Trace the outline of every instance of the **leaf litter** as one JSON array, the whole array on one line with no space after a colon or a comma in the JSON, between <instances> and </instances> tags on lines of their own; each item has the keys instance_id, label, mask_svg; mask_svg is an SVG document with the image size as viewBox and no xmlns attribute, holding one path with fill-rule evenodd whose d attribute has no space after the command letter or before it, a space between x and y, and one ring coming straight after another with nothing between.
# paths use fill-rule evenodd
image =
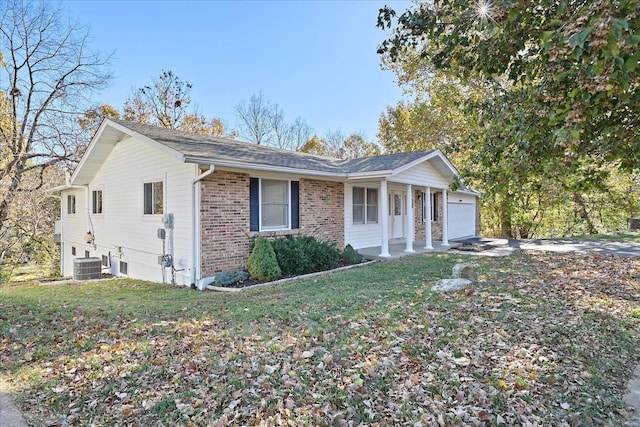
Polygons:
<instances>
[{"instance_id":1,"label":"leaf litter","mask_svg":"<svg viewBox=\"0 0 640 427\"><path fill-rule=\"evenodd\" d=\"M34 302L20 302L0 293L1 320L12 327L0 328L0 366L17 393L19 406L31 424L53 426L84 425L203 425L432 426L485 426L498 425L545 426L622 425L630 415L621 398L626 382L640 359L640 320L628 314L640 306L640 260L593 253L559 254L522 252L507 258L479 260L481 283L474 292L439 294L429 291L438 278L428 275L396 283L401 291L394 293L380 283L369 282L359 295L358 310L331 309L329 304L310 299L282 316L277 313L250 318L208 314L200 316L182 308L163 313L153 322L139 319L139 314L103 311L83 312L79 304L35 314ZM243 312L259 311L260 299L249 294ZM406 266L387 263L401 276ZM429 258L415 258L412 263L430 263Z\"/></svg>"}]
</instances>

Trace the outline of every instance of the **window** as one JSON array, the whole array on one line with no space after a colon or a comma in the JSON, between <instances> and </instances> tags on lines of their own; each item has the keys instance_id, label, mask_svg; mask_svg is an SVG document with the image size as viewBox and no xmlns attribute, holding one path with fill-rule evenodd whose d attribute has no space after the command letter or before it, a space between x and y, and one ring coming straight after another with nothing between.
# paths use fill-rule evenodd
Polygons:
<instances>
[{"instance_id":1,"label":"window","mask_svg":"<svg viewBox=\"0 0 640 427\"><path fill-rule=\"evenodd\" d=\"M353 224L378 223L378 190L374 188L357 187L353 187L353 214L352 212L353 220Z\"/></svg>"},{"instance_id":2,"label":"window","mask_svg":"<svg viewBox=\"0 0 640 427\"><path fill-rule=\"evenodd\" d=\"M96 190L92 191L92 213L95 214L102 214L103 212L102 197L102 190Z\"/></svg>"},{"instance_id":3,"label":"window","mask_svg":"<svg viewBox=\"0 0 640 427\"><path fill-rule=\"evenodd\" d=\"M122 274L127 275L128 273L128 266L127 262L120 261L119 270L121 275Z\"/></svg>"},{"instance_id":4,"label":"window","mask_svg":"<svg viewBox=\"0 0 640 427\"><path fill-rule=\"evenodd\" d=\"M71 247L71 255L74 256L76 255L76 249L75 247Z\"/></svg>"},{"instance_id":5,"label":"window","mask_svg":"<svg viewBox=\"0 0 640 427\"><path fill-rule=\"evenodd\" d=\"M85 251L85 258L89 258L90 257L90 253L89 251Z\"/></svg>"},{"instance_id":6,"label":"window","mask_svg":"<svg viewBox=\"0 0 640 427\"><path fill-rule=\"evenodd\" d=\"M109 258L105 255L102 255L101 258L101 262L102 266L106 266L105 267L109 266L108 259Z\"/></svg>"},{"instance_id":7,"label":"window","mask_svg":"<svg viewBox=\"0 0 640 427\"><path fill-rule=\"evenodd\" d=\"M271 180L262 179L261 182L261 229L284 229L289 227L289 181Z\"/></svg>"},{"instance_id":8,"label":"window","mask_svg":"<svg viewBox=\"0 0 640 427\"><path fill-rule=\"evenodd\" d=\"M76 212L76 196L74 195L68 195L67 198L67 214L75 214Z\"/></svg>"},{"instance_id":9,"label":"window","mask_svg":"<svg viewBox=\"0 0 640 427\"><path fill-rule=\"evenodd\" d=\"M431 221L438 221L438 207L437 200L438 202L437 193L430 193L431 203L431 208L430 217ZM426 219L426 203L425 194L423 191L422 196L423 203L422 204L422 217L424 223Z\"/></svg>"},{"instance_id":10,"label":"window","mask_svg":"<svg viewBox=\"0 0 640 427\"><path fill-rule=\"evenodd\" d=\"M294 181L276 180L256 178L250 178L249 186L250 204L249 202L250 214L250 231L292 229L299 229L299 181Z\"/></svg>"},{"instance_id":11,"label":"window","mask_svg":"<svg viewBox=\"0 0 640 427\"><path fill-rule=\"evenodd\" d=\"M163 182L152 182L150 183L144 183L144 214L163 214Z\"/></svg>"}]
</instances>

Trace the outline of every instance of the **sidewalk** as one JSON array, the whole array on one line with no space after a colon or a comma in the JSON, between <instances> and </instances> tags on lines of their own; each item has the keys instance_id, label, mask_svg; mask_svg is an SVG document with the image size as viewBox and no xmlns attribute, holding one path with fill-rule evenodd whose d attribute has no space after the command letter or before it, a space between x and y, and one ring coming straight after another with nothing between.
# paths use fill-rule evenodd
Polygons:
<instances>
[{"instance_id":1,"label":"sidewalk","mask_svg":"<svg viewBox=\"0 0 640 427\"><path fill-rule=\"evenodd\" d=\"M7 388L2 379L0 379L0 426L5 427L27 427L27 425L21 414L12 401L11 395L7 392Z\"/></svg>"}]
</instances>

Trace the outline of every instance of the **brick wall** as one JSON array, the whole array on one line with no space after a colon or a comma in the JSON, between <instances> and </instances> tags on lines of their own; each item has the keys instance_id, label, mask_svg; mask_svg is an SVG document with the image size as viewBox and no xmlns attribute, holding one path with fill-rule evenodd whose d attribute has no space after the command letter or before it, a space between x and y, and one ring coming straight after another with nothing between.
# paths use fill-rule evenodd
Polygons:
<instances>
[{"instance_id":1,"label":"brick wall","mask_svg":"<svg viewBox=\"0 0 640 427\"><path fill-rule=\"evenodd\" d=\"M413 195L414 205L414 220L415 240L425 240L425 230L426 226L422 219L422 190L415 190ZM438 210L437 221L432 221L431 226L432 241L442 241L442 193L437 191L436 195ZM420 196L420 200L418 200L418 196Z\"/></svg>"},{"instance_id":2,"label":"brick wall","mask_svg":"<svg viewBox=\"0 0 640 427\"><path fill-rule=\"evenodd\" d=\"M220 171L216 171L201 182L201 205L200 210L201 232L201 277L209 277L218 272L244 268L250 254L251 240L259 234L269 238L293 234L311 235L321 240L335 242L340 250L344 244L344 205L343 184L317 180L301 179L299 189L299 230L282 230L257 233L249 231L249 174Z\"/></svg>"},{"instance_id":3,"label":"brick wall","mask_svg":"<svg viewBox=\"0 0 640 427\"><path fill-rule=\"evenodd\" d=\"M335 242L338 249L342 249L344 245L344 183L305 179L300 179L300 233L304 235L311 235L321 240Z\"/></svg>"},{"instance_id":4,"label":"brick wall","mask_svg":"<svg viewBox=\"0 0 640 427\"><path fill-rule=\"evenodd\" d=\"M220 271L244 268L249 255L250 241L248 234L249 230L249 175L235 172L216 171L201 182L201 202L200 211L201 233L201 277L211 276Z\"/></svg>"}]
</instances>

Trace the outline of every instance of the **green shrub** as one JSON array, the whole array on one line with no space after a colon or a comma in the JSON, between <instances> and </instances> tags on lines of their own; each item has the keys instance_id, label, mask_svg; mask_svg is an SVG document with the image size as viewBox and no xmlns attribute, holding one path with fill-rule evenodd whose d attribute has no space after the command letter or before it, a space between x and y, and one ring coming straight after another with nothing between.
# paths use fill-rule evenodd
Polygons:
<instances>
[{"instance_id":1,"label":"green shrub","mask_svg":"<svg viewBox=\"0 0 640 427\"><path fill-rule=\"evenodd\" d=\"M299 239L291 236L287 236L284 238L278 238L271 242L276 255L277 261L283 275L286 276L303 274L305 269L306 259L306 255L299 243Z\"/></svg>"},{"instance_id":2,"label":"green shrub","mask_svg":"<svg viewBox=\"0 0 640 427\"><path fill-rule=\"evenodd\" d=\"M339 251L335 248L335 244L321 241L312 236L286 236L288 237L276 239L272 242L273 248L279 265L283 275L296 275L327 270L334 268L338 265L340 257Z\"/></svg>"},{"instance_id":3,"label":"green shrub","mask_svg":"<svg viewBox=\"0 0 640 427\"><path fill-rule=\"evenodd\" d=\"M349 264L355 264L360 262L362 258L360 254L349 244L347 244L344 249L341 256L344 263Z\"/></svg>"},{"instance_id":4,"label":"green shrub","mask_svg":"<svg viewBox=\"0 0 640 427\"><path fill-rule=\"evenodd\" d=\"M254 244L253 250L247 262L247 268L251 277L258 280L266 281L270 281L280 277L282 273L277 261L276 255L270 242L260 235L256 240Z\"/></svg>"},{"instance_id":5,"label":"green shrub","mask_svg":"<svg viewBox=\"0 0 640 427\"><path fill-rule=\"evenodd\" d=\"M218 286L229 286L248 279L249 275L246 271L242 270L234 270L227 272L220 272L215 275L214 284Z\"/></svg>"}]
</instances>

